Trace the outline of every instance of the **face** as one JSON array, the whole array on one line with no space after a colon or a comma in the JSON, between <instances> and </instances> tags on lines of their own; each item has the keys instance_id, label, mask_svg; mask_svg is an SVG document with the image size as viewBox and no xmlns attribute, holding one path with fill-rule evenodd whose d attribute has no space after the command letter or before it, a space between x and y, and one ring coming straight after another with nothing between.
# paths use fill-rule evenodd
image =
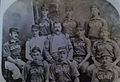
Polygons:
<instances>
[{"instance_id":1,"label":"face","mask_svg":"<svg viewBox=\"0 0 120 82\"><path fill-rule=\"evenodd\" d=\"M58 34L61 32L62 28L61 23L55 23L54 26L54 31L57 35Z\"/></svg>"},{"instance_id":2,"label":"face","mask_svg":"<svg viewBox=\"0 0 120 82\"><path fill-rule=\"evenodd\" d=\"M52 56L55 61L58 61L59 59L59 57L57 53L52 53L55 55Z\"/></svg>"},{"instance_id":3,"label":"face","mask_svg":"<svg viewBox=\"0 0 120 82\"><path fill-rule=\"evenodd\" d=\"M32 32L33 36L39 35L39 30L34 28L32 28Z\"/></svg>"},{"instance_id":4,"label":"face","mask_svg":"<svg viewBox=\"0 0 120 82\"><path fill-rule=\"evenodd\" d=\"M85 32L83 29L78 29L77 32L78 30L77 34L80 36L84 36Z\"/></svg>"},{"instance_id":5,"label":"face","mask_svg":"<svg viewBox=\"0 0 120 82\"><path fill-rule=\"evenodd\" d=\"M109 33L107 32L101 32L100 35L102 39L108 39Z\"/></svg>"},{"instance_id":6,"label":"face","mask_svg":"<svg viewBox=\"0 0 120 82\"><path fill-rule=\"evenodd\" d=\"M11 39L18 40L18 36L19 36L17 32L11 32L10 35Z\"/></svg>"},{"instance_id":7,"label":"face","mask_svg":"<svg viewBox=\"0 0 120 82\"><path fill-rule=\"evenodd\" d=\"M94 7L90 9L92 10L91 11L92 15L96 16L96 14L97 16L99 12L98 8Z\"/></svg>"},{"instance_id":8,"label":"face","mask_svg":"<svg viewBox=\"0 0 120 82\"><path fill-rule=\"evenodd\" d=\"M66 60L67 56L67 50L66 49L62 49L58 51L59 59L61 61L62 61Z\"/></svg>"},{"instance_id":9,"label":"face","mask_svg":"<svg viewBox=\"0 0 120 82\"><path fill-rule=\"evenodd\" d=\"M112 61L112 58L109 56L104 56L103 58L102 56L102 61L101 61L104 66L108 66Z\"/></svg>"},{"instance_id":10,"label":"face","mask_svg":"<svg viewBox=\"0 0 120 82\"><path fill-rule=\"evenodd\" d=\"M46 9L42 10L42 14L43 16L47 16L48 15L48 11L49 10Z\"/></svg>"},{"instance_id":11,"label":"face","mask_svg":"<svg viewBox=\"0 0 120 82\"><path fill-rule=\"evenodd\" d=\"M37 61L36 62L43 59L43 58L40 52L38 51L34 52L32 52L31 57L32 55L33 61Z\"/></svg>"},{"instance_id":12,"label":"face","mask_svg":"<svg viewBox=\"0 0 120 82\"><path fill-rule=\"evenodd\" d=\"M72 15L72 11L67 11L66 13L67 17L71 17Z\"/></svg>"}]
</instances>

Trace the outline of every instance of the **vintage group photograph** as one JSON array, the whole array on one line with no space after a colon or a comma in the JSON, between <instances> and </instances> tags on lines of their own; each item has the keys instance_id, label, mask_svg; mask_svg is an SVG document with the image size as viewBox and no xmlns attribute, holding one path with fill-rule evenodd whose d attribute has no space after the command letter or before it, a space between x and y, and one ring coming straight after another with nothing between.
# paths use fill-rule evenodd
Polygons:
<instances>
[{"instance_id":1,"label":"vintage group photograph","mask_svg":"<svg viewBox=\"0 0 120 82\"><path fill-rule=\"evenodd\" d=\"M120 16L117 10L112 4L105 0L18 0L12 4L7 10L4 15L3 20L3 29L2 50L2 74L6 82L120 82Z\"/></svg>"}]
</instances>

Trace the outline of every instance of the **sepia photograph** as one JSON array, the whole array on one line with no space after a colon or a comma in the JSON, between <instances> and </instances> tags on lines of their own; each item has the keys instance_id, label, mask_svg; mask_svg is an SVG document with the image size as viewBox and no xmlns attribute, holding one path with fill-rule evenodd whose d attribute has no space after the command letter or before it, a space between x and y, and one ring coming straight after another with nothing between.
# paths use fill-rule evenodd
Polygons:
<instances>
[{"instance_id":1,"label":"sepia photograph","mask_svg":"<svg viewBox=\"0 0 120 82\"><path fill-rule=\"evenodd\" d=\"M113 0L4 0L6 1L1 0L1 12L2 12L1 16L0 25L2 30L0 31L2 35L1 44L2 47L1 52L1 73L3 78L5 82L120 82L120 5L120 1L117 6L117 0L111 1Z\"/></svg>"}]
</instances>

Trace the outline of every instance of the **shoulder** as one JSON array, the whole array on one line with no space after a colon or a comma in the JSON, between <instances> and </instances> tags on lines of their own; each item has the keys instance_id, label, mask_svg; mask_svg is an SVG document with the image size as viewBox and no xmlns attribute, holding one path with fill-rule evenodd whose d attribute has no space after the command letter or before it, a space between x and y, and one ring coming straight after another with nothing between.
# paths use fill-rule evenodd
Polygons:
<instances>
[{"instance_id":1,"label":"shoulder","mask_svg":"<svg viewBox=\"0 0 120 82\"><path fill-rule=\"evenodd\" d=\"M101 40L97 40L99 41L95 41L93 45L96 45L101 43Z\"/></svg>"},{"instance_id":2,"label":"shoulder","mask_svg":"<svg viewBox=\"0 0 120 82\"><path fill-rule=\"evenodd\" d=\"M47 37L47 39L49 39L54 35L51 34L50 33Z\"/></svg>"},{"instance_id":3,"label":"shoulder","mask_svg":"<svg viewBox=\"0 0 120 82\"><path fill-rule=\"evenodd\" d=\"M9 42L6 42L2 45L4 46L8 46L9 44Z\"/></svg>"},{"instance_id":4,"label":"shoulder","mask_svg":"<svg viewBox=\"0 0 120 82\"><path fill-rule=\"evenodd\" d=\"M31 66L32 61L27 61L25 65L25 67L30 68Z\"/></svg>"},{"instance_id":5,"label":"shoulder","mask_svg":"<svg viewBox=\"0 0 120 82\"><path fill-rule=\"evenodd\" d=\"M67 65L68 65L73 68L76 67L77 67L77 62L74 60L70 61L67 61Z\"/></svg>"},{"instance_id":6,"label":"shoulder","mask_svg":"<svg viewBox=\"0 0 120 82\"><path fill-rule=\"evenodd\" d=\"M87 43L91 43L90 39L86 37L85 40Z\"/></svg>"},{"instance_id":7,"label":"shoulder","mask_svg":"<svg viewBox=\"0 0 120 82\"><path fill-rule=\"evenodd\" d=\"M119 46L116 44L118 43L113 40L109 39L108 42L115 46Z\"/></svg>"},{"instance_id":8,"label":"shoulder","mask_svg":"<svg viewBox=\"0 0 120 82\"><path fill-rule=\"evenodd\" d=\"M25 41L28 42L29 42L33 39L31 38L29 38Z\"/></svg>"},{"instance_id":9,"label":"shoulder","mask_svg":"<svg viewBox=\"0 0 120 82\"><path fill-rule=\"evenodd\" d=\"M49 65L47 61L44 60L43 63L46 67L47 66Z\"/></svg>"},{"instance_id":10,"label":"shoulder","mask_svg":"<svg viewBox=\"0 0 120 82\"><path fill-rule=\"evenodd\" d=\"M66 38L69 38L69 34L65 33L64 34Z\"/></svg>"},{"instance_id":11,"label":"shoulder","mask_svg":"<svg viewBox=\"0 0 120 82\"><path fill-rule=\"evenodd\" d=\"M42 40L46 40L47 38L47 36L40 36L39 39Z\"/></svg>"}]
</instances>

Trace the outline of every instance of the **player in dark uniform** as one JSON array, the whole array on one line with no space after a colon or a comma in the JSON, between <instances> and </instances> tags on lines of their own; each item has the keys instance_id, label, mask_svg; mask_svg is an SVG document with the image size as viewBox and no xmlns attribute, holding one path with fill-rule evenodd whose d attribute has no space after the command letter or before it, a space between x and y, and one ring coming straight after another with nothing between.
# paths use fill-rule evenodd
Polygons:
<instances>
[{"instance_id":1,"label":"player in dark uniform","mask_svg":"<svg viewBox=\"0 0 120 82\"><path fill-rule=\"evenodd\" d=\"M78 76L80 75L75 65L76 64L71 63L73 62L67 61L66 57L67 59L67 48L65 47L59 47L58 52L59 56L58 54L58 61L55 63L51 65L50 70L50 81L53 82L79 82L79 80Z\"/></svg>"},{"instance_id":2,"label":"player in dark uniform","mask_svg":"<svg viewBox=\"0 0 120 82\"><path fill-rule=\"evenodd\" d=\"M33 59L33 61L28 61L25 66L24 71L24 78L25 82L49 82L49 67L48 63L44 60L40 50L39 47L34 47L31 51L31 56Z\"/></svg>"}]
</instances>

